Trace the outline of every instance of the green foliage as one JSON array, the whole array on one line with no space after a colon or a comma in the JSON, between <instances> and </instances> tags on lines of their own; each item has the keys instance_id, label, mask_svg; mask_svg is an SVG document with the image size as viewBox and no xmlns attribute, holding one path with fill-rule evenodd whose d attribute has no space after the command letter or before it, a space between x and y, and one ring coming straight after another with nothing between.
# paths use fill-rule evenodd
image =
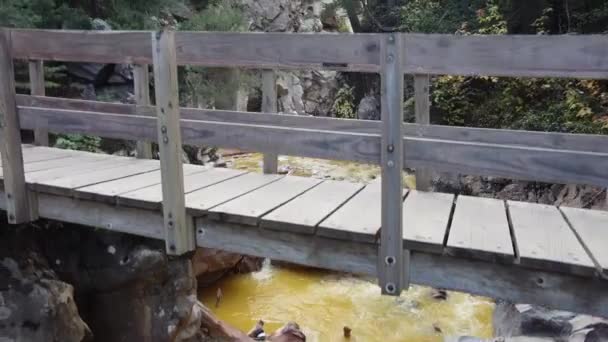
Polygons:
<instances>
[{"instance_id":1,"label":"green foliage","mask_svg":"<svg viewBox=\"0 0 608 342\"><path fill-rule=\"evenodd\" d=\"M595 81L587 81L556 79L479 77L459 77L446 76L435 79L432 95L433 109L442 124L479 127L524 129L529 130L603 134L608 133L608 126L600 118L607 113L608 103L608 91L605 84Z\"/></svg>"},{"instance_id":2,"label":"green foliage","mask_svg":"<svg viewBox=\"0 0 608 342\"><path fill-rule=\"evenodd\" d=\"M8 27L31 28L73 29L87 29L91 28L89 18L83 9L75 7L70 7L68 1L52 0L0 0L0 26Z\"/></svg>"},{"instance_id":3,"label":"green foliage","mask_svg":"<svg viewBox=\"0 0 608 342\"><path fill-rule=\"evenodd\" d=\"M196 14L189 20L180 25L180 30L197 31L218 31L222 32L227 31L235 32L239 31L243 31L247 30L245 17L242 8L236 6L221 4L212 5Z\"/></svg>"},{"instance_id":4,"label":"green foliage","mask_svg":"<svg viewBox=\"0 0 608 342\"><path fill-rule=\"evenodd\" d=\"M87 151L92 152L97 152L100 150L101 138L93 136L89 136L80 134L59 134L55 142L55 147L66 149Z\"/></svg>"},{"instance_id":5,"label":"green foliage","mask_svg":"<svg viewBox=\"0 0 608 342\"><path fill-rule=\"evenodd\" d=\"M355 109L353 91L354 93L354 88L346 85L339 89L336 95L335 100L332 106L332 113L334 117L351 119L356 118L356 114Z\"/></svg>"},{"instance_id":6,"label":"green foliage","mask_svg":"<svg viewBox=\"0 0 608 342\"><path fill-rule=\"evenodd\" d=\"M252 85L252 78L249 74L235 69L207 68L192 66L186 66L180 69L180 77L181 83L180 87L182 100L185 105L197 107L202 106L208 106L220 109L232 109L236 97L236 93L240 87ZM189 20L180 25L180 30L199 31L246 31L246 21L241 7L221 4L214 4L201 11Z\"/></svg>"}]
</instances>

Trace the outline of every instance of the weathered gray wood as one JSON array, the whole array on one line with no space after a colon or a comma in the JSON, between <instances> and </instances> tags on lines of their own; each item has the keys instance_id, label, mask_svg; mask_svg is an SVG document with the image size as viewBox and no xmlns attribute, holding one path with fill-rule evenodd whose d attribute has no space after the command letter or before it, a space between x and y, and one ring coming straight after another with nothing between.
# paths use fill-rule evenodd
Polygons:
<instances>
[{"instance_id":1,"label":"weathered gray wood","mask_svg":"<svg viewBox=\"0 0 608 342\"><path fill-rule=\"evenodd\" d=\"M404 72L411 73L465 75L552 77L567 77L608 79L608 62L604 57L608 52L608 38L604 35L557 35L553 36L541 35L442 35L404 34Z\"/></svg>"},{"instance_id":2,"label":"weathered gray wood","mask_svg":"<svg viewBox=\"0 0 608 342\"><path fill-rule=\"evenodd\" d=\"M125 193L153 186L159 186L161 182L160 170L149 172L93 185L83 187L76 189L74 196L77 198L104 201L110 203L117 203L116 195ZM200 165L185 164L183 165L185 183L189 174L197 174L208 170ZM158 193L162 192L159 187Z\"/></svg>"},{"instance_id":3,"label":"weathered gray wood","mask_svg":"<svg viewBox=\"0 0 608 342\"><path fill-rule=\"evenodd\" d=\"M583 245L588 251L594 262L601 273L608 269L608 231L606 228L608 225L608 212L599 210L593 210L565 207L558 208L565 216L571 227L582 241Z\"/></svg>"},{"instance_id":4,"label":"weathered gray wood","mask_svg":"<svg viewBox=\"0 0 608 342\"><path fill-rule=\"evenodd\" d=\"M498 129L412 124L406 122L403 126L405 138L421 138L492 144L499 144L579 151L590 152L608 153L608 136L602 135L577 134ZM381 134L381 122L369 120L339 119L335 118L272 114L268 113L254 113L220 110L189 108L181 108L181 119L276 126L307 129L358 133ZM77 110L128 115L155 115L155 108L151 106L137 106L125 104L58 98L17 95L18 104L22 107L42 107L58 109Z\"/></svg>"},{"instance_id":5,"label":"weathered gray wood","mask_svg":"<svg viewBox=\"0 0 608 342\"><path fill-rule=\"evenodd\" d=\"M444 240L448 226L454 200L454 195L450 194L423 192L411 189L403 204L403 215L404 225L408 227L403 231L403 236L405 240L405 247L414 250L442 253L443 249Z\"/></svg>"},{"instance_id":6,"label":"weathered gray wood","mask_svg":"<svg viewBox=\"0 0 608 342\"><path fill-rule=\"evenodd\" d=\"M429 88L430 86L429 75L414 75L415 106L415 122L422 125L426 125L430 124L430 109ZM418 168L415 173L416 179L416 189L426 191L430 191L432 177L431 174L431 170L422 168Z\"/></svg>"},{"instance_id":7,"label":"weathered gray wood","mask_svg":"<svg viewBox=\"0 0 608 342\"><path fill-rule=\"evenodd\" d=\"M209 170L202 175L198 173L194 173L186 175L183 181L185 194L222 182L235 177L239 177L247 172L240 170L225 169L219 168ZM161 208L162 194L162 184L158 184L143 188L133 191L120 194L118 198L118 203L122 205L139 207L149 209L157 209Z\"/></svg>"},{"instance_id":8,"label":"weathered gray wood","mask_svg":"<svg viewBox=\"0 0 608 342\"><path fill-rule=\"evenodd\" d=\"M542 204L534 204L512 201L507 202L514 234L516 240L521 264L526 266L537 267L545 270L564 271L583 274L592 274L595 270L594 264L556 207Z\"/></svg>"},{"instance_id":9,"label":"weathered gray wood","mask_svg":"<svg viewBox=\"0 0 608 342\"><path fill-rule=\"evenodd\" d=\"M513 261L515 257L505 205L502 200L468 196L458 196L446 246L450 253L478 259Z\"/></svg>"},{"instance_id":10,"label":"weathered gray wood","mask_svg":"<svg viewBox=\"0 0 608 342\"><path fill-rule=\"evenodd\" d=\"M271 113L277 112L277 102L276 79L275 70L264 70L262 73L262 112ZM278 156L275 154L269 154L267 153L263 155L263 172L269 174L277 173L278 169Z\"/></svg>"},{"instance_id":11,"label":"weathered gray wood","mask_svg":"<svg viewBox=\"0 0 608 342\"><path fill-rule=\"evenodd\" d=\"M66 222L73 223L125 233L158 239L164 239L163 221L160 212L131 208L123 208L97 202L82 200L77 200L67 197L41 193L37 195L40 217Z\"/></svg>"},{"instance_id":12,"label":"weathered gray wood","mask_svg":"<svg viewBox=\"0 0 608 342\"><path fill-rule=\"evenodd\" d=\"M331 214L338 209L359 191L363 188L362 184L339 181L327 180L262 217L261 227L271 229L309 234L313 234L318 224Z\"/></svg>"},{"instance_id":13,"label":"weathered gray wood","mask_svg":"<svg viewBox=\"0 0 608 342\"><path fill-rule=\"evenodd\" d=\"M195 245L193 227L186 214L183 181L182 156L182 143L180 125L180 119L175 32L169 28L152 34L152 44L154 67L155 95L158 123L157 122L161 171L163 202L163 212L165 227L167 253L174 255L180 255L195 249Z\"/></svg>"},{"instance_id":14,"label":"weathered gray wood","mask_svg":"<svg viewBox=\"0 0 608 342\"><path fill-rule=\"evenodd\" d=\"M305 177L289 176L280 179L265 186L217 206L210 210L210 217L223 219L224 221L254 225L258 225L260 217L278 207L295 198L299 195L319 184L321 180Z\"/></svg>"},{"instance_id":15,"label":"weathered gray wood","mask_svg":"<svg viewBox=\"0 0 608 342\"><path fill-rule=\"evenodd\" d=\"M13 224L27 222L35 219L30 208L29 197L25 181L23 157L21 148L20 125L16 107L15 92L13 58L11 50L11 35L9 29L0 29L0 151L2 162L4 185L6 196L8 223Z\"/></svg>"},{"instance_id":16,"label":"weathered gray wood","mask_svg":"<svg viewBox=\"0 0 608 342\"><path fill-rule=\"evenodd\" d=\"M317 230L317 235L338 239L372 243L376 243L376 234L381 225L381 186L380 182L375 182L368 185L318 225Z\"/></svg>"},{"instance_id":17,"label":"weathered gray wood","mask_svg":"<svg viewBox=\"0 0 608 342\"><path fill-rule=\"evenodd\" d=\"M471 293L514 302L522 302L548 306L558 309L604 316L608 316L608 295L606 281L527 269L520 267L417 252L411 252L411 283ZM370 275L376 275L377 254L375 245L360 243L342 243L341 241L322 237L272 231L212 220L197 219L197 245L201 247L217 248L232 252L263 257L316 267Z\"/></svg>"},{"instance_id":18,"label":"weathered gray wood","mask_svg":"<svg viewBox=\"0 0 608 342\"><path fill-rule=\"evenodd\" d=\"M608 169L608 153L587 152L506 144L482 143L408 136L403 140L408 147L405 157L405 165L412 168L427 167L435 170L468 174L479 174L519 179L549 182L586 184L608 186L604 170ZM190 120L182 120L182 136L185 144L202 144L290 155L374 163L379 163L380 149L380 137L376 134L353 133L269 126ZM125 139L156 140L156 120L152 118L100 113L24 107L19 109L22 128L31 129L42 125L55 132L74 132ZM596 144L604 141L605 137L597 137Z\"/></svg>"},{"instance_id":19,"label":"weathered gray wood","mask_svg":"<svg viewBox=\"0 0 608 342\"><path fill-rule=\"evenodd\" d=\"M409 287L409 252L403 250L402 238L403 234L402 185L403 154L404 150L402 126L403 118L403 96L402 41L400 36L394 32L386 35L382 45L381 62L382 67L381 76L381 117L382 121L381 158L381 182L382 186L381 213L381 223L382 228L378 262L378 278L383 294L400 295L401 291Z\"/></svg>"},{"instance_id":20,"label":"weathered gray wood","mask_svg":"<svg viewBox=\"0 0 608 342\"><path fill-rule=\"evenodd\" d=\"M150 83L149 76L149 69L147 64L137 64L133 66L133 72L134 88L135 104L142 106L149 106L151 102L150 101L149 87ZM151 143L143 141L138 141L136 148L138 158L145 159L152 159L152 148ZM137 113L140 114L149 114L147 113ZM136 109L140 107L136 107Z\"/></svg>"},{"instance_id":21,"label":"weathered gray wood","mask_svg":"<svg viewBox=\"0 0 608 342\"><path fill-rule=\"evenodd\" d=\"M149 31L130 32L112 31L31 30L25 29L11 29L14 38L12 44L14 51L14 58L60 61L108 63L143 64L152 63L152 51Z\"/></svg>"},{"instance_id":22,"label":"weathered gray wood","mask_svg":"<svg viewBox=\"0 0 608 342\"><path fill-rule=\"evenodd\" d=\"M186 200L188 211L192 214L204 214L209 210L224 203L255 190L277 181L283 177L279 175L267 175L251 173L247 173L236 177L232 177L226 180L190 193L186 195Z\"/></svg>"},{"instance_id":23,"label":"weathered gray wood","mask_svg":"<svg viewBox=\"0 0 608 342\"><path fill-rule=\"evenodd\" d=\"M29 62L29 77L31 94L37 96L44 96L45 94L44 66L42 60L33 60ZM43 128L39 128L34 131L34 141L36 145L44 146L48 146L49 143L48 138L48 131Z\"/></svg>"},{"instance_id":24,"label":"weathered gray wood","mask_svg":"<svg viewBox=\"0 0 608 342\"><path fill-rule=\"evenodd\" d=\"M176 36L177 64L186 64L225 67L284 68L321 68L357 71L373 72L378 70L379 35L373 34L339 35L322 35L271 33L235 33L179 32ZM147 32L91 31L13 30L14 38L13 46L16 58L108 63L148 64L152 62L151 47Z\"/></svg>"},{"instance_id":25,"label":"weathered gray wood","mask_svg":"<svg viewBox=\"0 0 608 342\"><path fill-rule=\"evenodd\" d=\"M100 155L99 157L81 158L74 161L67 160L64 166L57 165L51 169L45 169L26 173L26 180L30 187L36 187L34 185L39 182L65 177L67 175L71 175L75 176L81 174L85 174L95 171L127 165L130 161L123 159L115 159L108 156Z\"/></svg>"},{"instance_id":26,"label":"weathered gray wood","mask_svg":"<svg viewBox=\"0 0 608 342\"><path fill-rule=\"evenodd\" d=\"M135 175L146 173L160 169L159 161L145 160L135 160L124 164L117 163L116 167L98 170L76 175L70 174L64 176L64 177L37 182L35 187L37 191L42 192L60 195L73 196L76 188L102 183Z\"/></svg>"}]
</instances>

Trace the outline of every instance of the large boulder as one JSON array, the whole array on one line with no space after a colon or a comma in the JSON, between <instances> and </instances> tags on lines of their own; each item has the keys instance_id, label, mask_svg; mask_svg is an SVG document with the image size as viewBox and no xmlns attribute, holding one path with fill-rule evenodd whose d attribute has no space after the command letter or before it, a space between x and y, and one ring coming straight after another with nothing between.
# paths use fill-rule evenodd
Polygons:
<instances>
[{"instance_id":1,"label":"large boulder","mask_svg":"<svg viewBox=\"0 0 608 342\"><path fill-rule=\"evenodd\" d=\"M80 315L74 299L74 290L71 285L59 280L56 274L49 268L44 259L37 254L33 252L16 260L10 257L4 257L0 262L0 341L56 341L75 342L91 340L92 335L89 328Z\"/></svg>"},{"instance_id":2,"label":"large boulder","mask_svg":"<svg viewBox=\"0 0 608 342\"><path fill-rule=\"evenodd\" d=\"M206 248L197 248L192 258L193 270L194 276L199 280L199 286L204 287L210 285L226 274L233 273L246 273L256 271L261 268L263 259L254 257L246 256L239 254L231 253L216 249Z\"/></svg>"},{"instance_id":3,"label":"large boulder","mask_svg":"<svg viewBox=\"0 0 608 342\"><path fill-rule=\"evenodd\" d=\"M380 115L380 106L379 102L375 96L368 94L362 98L359 104L357 111L357 118L363 120L380 120L381 116Z\"/></svg>"},{"instance_id":4,"label":"large boulder","mask_svg":"<svg viewBox=\"0 0 608 342\"><path fill-rule=\"evenodd\" d=\"M587 315L581 315L563 311L552 310L537 306L525 304L513 304L505 302L499 302L496 306L493 319L494 335L506 338L505 341L543 341L598 342L608 341L608 320Z\"/></svg>"}]
</instances>

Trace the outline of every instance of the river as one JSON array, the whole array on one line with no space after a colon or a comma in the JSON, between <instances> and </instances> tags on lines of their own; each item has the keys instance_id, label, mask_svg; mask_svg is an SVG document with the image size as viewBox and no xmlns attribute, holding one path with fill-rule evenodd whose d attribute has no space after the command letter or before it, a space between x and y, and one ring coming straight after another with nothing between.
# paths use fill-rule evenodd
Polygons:
<instances>
[{"instance_id":1,"label":"river","mask_svg":"<svg viewBox=\"0 0 608 342\"><path fill-rule=\"evenodd\" d=\"M380 295L378 286L370 279L306 268L277 266L266 262L261 270L253 273L231 275L218 282L215 286L201 290L199 297L219 318L244 331L251 329L260 318L266 322L266 332L270 333L289 321L297 322L307 336L307 341L364 341L373 342L442 341L444 336L468 335L488 338L492 336L492 313L495 306L490 300L461 293L450 292L446 300L438 300L431 297L432 290L426 287L414 286L397 298ZM215 307L217 286L221 288L224 296L219 307ZM347 340L342 337L344 325L351 328L353 338Z\"/></svg>"}]
</instances>

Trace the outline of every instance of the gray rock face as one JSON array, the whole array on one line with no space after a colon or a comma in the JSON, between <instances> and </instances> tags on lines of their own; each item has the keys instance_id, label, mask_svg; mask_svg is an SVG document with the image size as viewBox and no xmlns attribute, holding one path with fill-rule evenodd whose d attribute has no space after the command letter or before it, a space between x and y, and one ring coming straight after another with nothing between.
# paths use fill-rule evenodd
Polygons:
<instances>
[{"instance_id":1,"label":"gray rock face","mask_svg":"<svg viewBox=\"0 0 608 342\"><path fill-rule=\"evenodd\" d=\"M92 335L96 341L154 341L185 340L194 341L199 337L201 320L196 294L197 284L189 257L168 258L164 252L164 243L123 234L100 231L85 227L49 223L46 229L27 228L18 230L5 228L0 234L0 281L3 285L0 291L0 321L0 341L3 337L20 341L85 341Z\"/></svg>"},{"instance_id":2,"label":"gray rock face","mask_svg":"<svg viewBox=\"0 0 608 342\"><path fill-rule=\"evenodd\" d=\"M380 115L380 106L378 101L375 96L371 95L367 95L362 98L359 104L357 111L357 118L363 120L380 120L381 116Z\"/></svg>"},{"instance_id":3,"label":"gray rock face","mask_svg":"<svg viewBox=\"0 0 608 342\"><path fill-rule=\"evenodd\" d=\"M524 304L514 304L498 302L494 314L494 335L503 337L503 341L566 341L575 342L608 341L608 320L586 315L579 315L567 312L547 309L541 307Z\"/></svg>"},{"instance_id":4,"label":"gray rock face","mask_svg":"<svg viewBox=\"0 0 608 342\"><path fill-rule=\"evenodd\" d=\"M74 300L74 291L72 286L57 279L56 274L45 265L38 255L32 253L28 258L18 263L14 258L4 257L0 262L0 280L1 284L0 297L0 341L61 341L72 342L83 341L91 337L90 329L80 316Z\"/></svg>"}]
</instances>

